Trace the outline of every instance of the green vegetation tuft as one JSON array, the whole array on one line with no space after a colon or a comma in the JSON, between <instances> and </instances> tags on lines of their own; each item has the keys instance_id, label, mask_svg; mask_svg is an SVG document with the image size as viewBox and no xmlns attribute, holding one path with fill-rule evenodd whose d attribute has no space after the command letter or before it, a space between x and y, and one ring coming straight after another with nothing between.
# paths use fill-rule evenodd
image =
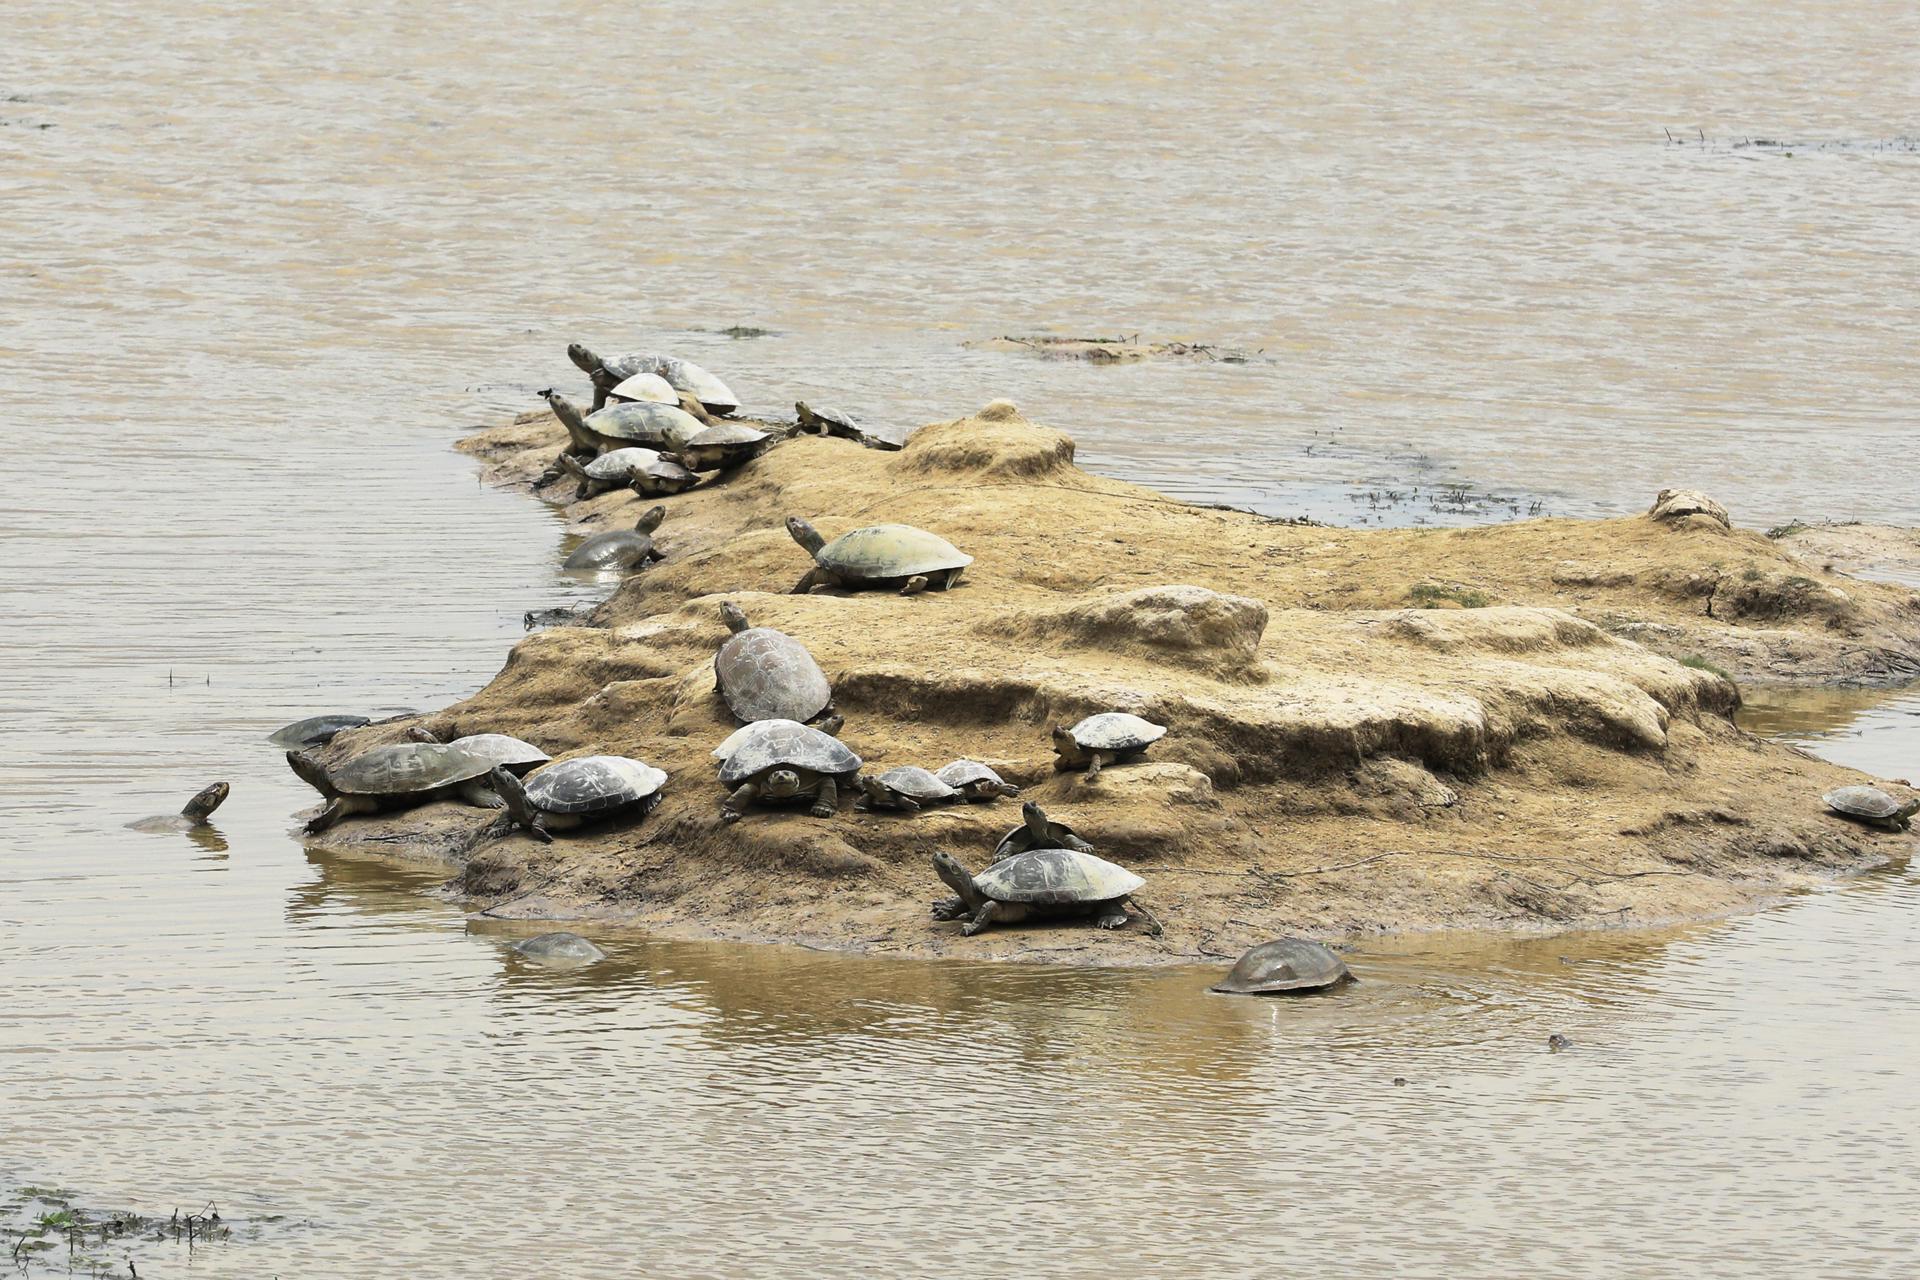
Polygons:
<instances>
[{"instance_id":1,"label":"green vegetation tuft","mask_svg":"<svg viewBox=\"0 0 1920 1280\"><path fill-rule=\"evenodd\" d=\"M1734 678L1723 668L1703 657L1696 655L1691 655L1680 659L1680 664L1685 667L1708 672L1732 683Z\"/></svg>"},{"instance_id":2,"label":"green vegetation tuft","mask_svg":"<svg viewBox=\"0 0 1920 1280\"><path fill-rule=\"evenodd\" d=\"M1484 608L1493 604L1492 598L1483 592L1457 585L1422 583L1410 588L1409 597L1416 607L1427 609L1438 607L1441 601L1450 601L1466 608Z\"/></svg>"}]
</instances>

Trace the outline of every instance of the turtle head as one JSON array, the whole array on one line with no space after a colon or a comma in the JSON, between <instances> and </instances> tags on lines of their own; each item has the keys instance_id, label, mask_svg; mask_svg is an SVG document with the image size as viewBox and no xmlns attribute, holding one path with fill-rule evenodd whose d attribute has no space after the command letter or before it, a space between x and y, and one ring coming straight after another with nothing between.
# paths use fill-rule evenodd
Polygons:
<instances>
[{"instance_id":1,"label":"turtle head","mask_svg":"<svg viewBox=\"0 0 1920 1280\"><path fill-rule=\"evenodd\" d=\"M714 418L701 401L690 393L683 391L678 391L679 408L705 425L714 425Z\"/></svg>"},{"instance_id":2,"label":"turtle head","mask_svg":"<svg viewBox=\"0 0 1920 1280\"><path fill-rule=\"evenodd\" d=\"M797 516L789 516L786 520L786 527L791 537L811 555L817 556L825 545L825 540L809 522Z\"/></svg>"},{"instance_id":3,"label":"turtle head","mask_svg":"<svg viewBox=\"0 0 1920 1280\"><path fill-rule=\"evenodd\" d=\"M796 771L791 769L776 769L765 776L763 787L765 794L775 798L788 798L798 795L801 789L800 777Z\"/></svg>"},{"instance_id":4,"label":"turtle head","mask_svg":"<svg viewBox=\"0 0 1920 1280\"><path fill-rule=\"evenodd\" d=\"M423 725L416 725L409 728L406 733L407 739L412 742L430 744L439 744L443 740Z\"/></svg>"},{"instance_id":5,"label":"turtle head","mask_svg":"<svg viewBox=\"0 0 1920 1280\"><path fill-rule=\"evenodd\" d=\"M1070 756L1077 754L1080 748L1070 729L1064 726L1057 725L1051 730L1053 744L1057 753Z\"/></svg>"},{"instance_id":6,"label":"turtle head","mask_svg":"<svg viewBox=\"0 0 1920 1280\"><path fill-rule=\"evenodd\" d=\"M561 395L555 390L550 388L540 393L546 400L555 415L571 434L584 430L584 420L578 410L567 397Z\"/></svg>"},{"instance_id":7,"label":"turtle head","mask_svg":"<svg viewBox=\"0 0 1920 1280\"><path fill-rule=\"evenodd\" d=\"M602 361L589 349L580 343L571 343L568 347L568 356L579 369L591 375L600 372L602 368Z\"/></svg>"},{"instance_id":8,"label":"turtle head","mask_svg":"<svg viewBox=\"0 0 1920 1280\"><path fill-rule=\"evenodd\" d=\"M210 785L199 792L182 808L181 815L195 822L204 822L227 798L230 792L230 785L223 780Z\"/></svg>"},{"instance_id":9,"label":"turtle head","mask_svg":"<svg viewBox=\"0 0 1920 1280\"><path fill-rule=\"evenodd\" d=\"M655 505L647 510L640 516L635 525L635 531L644 534L650 534L659 527L665 518L667 513L664 505Z\"/></svg>"},{"instance_id":10,"label":"turtle head","mask_svg":"<svg viewBox=\"0 0 1920 1280\"><path fill-rule=\"evenodd\" d=\"M520 779L503 766L496 765L489 772L489 785L501 799L508 815L513 822L532 831L537 816Z\"/></svg>"},{"instance_id":11,"label":"turtle head","mask_svg":"<svg viewBox=\"0 0 1920 1280\"><path fill-rule=\"evenodd\" d=\"M811 727L829 736L837 737L844 726L845 721L843 716L837 711L814 723Z\"/></svg>"},{"instance_id":12,"label":"turtle head","mask_svg":"<svg viewBox=\"0 0 1920 1280\"><path fill-rule=\"evenodd\" d=\"M582 480L587 479L585 467L578 457L572 453L563 451L558 458L558 465L564 471Z\"/></svg>"},{"instance_id":13,"label":"turtle head","mask_svg":"<svg viewBox=\"0 0 1920 1280\"><path fill-rule=\"evenodd\" d=\"M932 856L933 866L941 881L961 897L970 908L977 908L978 893L972 876L956 856L944 851L937 851Z\"/></svg>"},{"instance_id":14,"label":"turtle head","mask_svg":"<svg viewBox=\"0 0 1920 1280\"><path fill-rule=\"evenodd\" d=\"M336 793L317 757L309 752L294 750L286 754L287 763L296 775L330 801L336 797Z\"/></svg>"},{"instance_id":15,"label":"turtle head","mask_svg":"<svg viewBox=\"0 0 1920 1280\"><path fill-rule=\"evenodd\" d=\"M1023 822L1027 830L1038 838L1045 840L1048 820L1041 806L1030 800L1023 804L1022 809Z\"/></svg>"},{"instance_id":16,"label":"turtle head","mask_svg":"<svg viewBox=\"0 0 1920 1280\"><path fill-rule=\"evenodd\" d=\"M743 611L737 606L731 602L723 602L720 607L721 617L731 633L737 634L749 629L749 623Z\"/></svg>"}]
</instances>

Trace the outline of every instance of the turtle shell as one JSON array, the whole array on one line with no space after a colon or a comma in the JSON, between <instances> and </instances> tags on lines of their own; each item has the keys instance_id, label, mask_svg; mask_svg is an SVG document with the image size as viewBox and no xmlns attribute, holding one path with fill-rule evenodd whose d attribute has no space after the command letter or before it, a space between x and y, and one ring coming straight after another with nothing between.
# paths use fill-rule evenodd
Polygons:
<instances>
[{"instance_id":1,"label":"turtle shell","mask_svg":"<svg viewBox=\"0 0 1920 1280\"><path fill-rule=\"evenodd\" d=\"M933 533L903 524L882 524L853 530L827 543L816 556L817 564L851 579L886 579L965 568L973 559Z\"/></svg>"},{"instance_id":2,"label":"turtle shell","mask_svg":"<svg viewBox=\"0 0 1920 1280\"><path fill-rule=\"evenodd\" d=\"M677 451L706 428L695 418L678 407L646 401L631 401L606 406L584 418L585 426L597 436L631 442L641 446Z\"/></svg>"},{"instance_id":3,"label":"turtle shell","mask_svg":"<svg viewBox=\"0 0 1920 1280\"><path fill-rule=\"evenodd\" d=\"M714 469L732 462L742 461L769 438L768 433L740 423L724 422L707 427L678 446L686 455L695 460L696 469Z\"/></svg>"},{"instance_id":4,"label":"turtle shell","mask_svg":"<svg viewBox=\"0 0 1920 1280\"><path fill-rule=\"evenodd\" d=\"M595 963L606 958L605 953L589 940L571 932L557 931L537 935L513 944L511 949L527 959L541 963L561 965L581 965Z\"/></svg>"},{"instance_id":5,"label":"turtle shell","mask_svg":"<svg viewBox=\"0 0 1920 1280\"><path fill-rule=\"evenodd\" d=\"M917 802L936 802L954 798L958 794L957 790L926 769L913 766L905 766L893 769L879 775L876 780L880 785Z\"/></svg>"},{"instance_id":6,"label":"turtle shell","mask_svg":"<svg viewBox=\"0 0 1920 1280\"><path fill-rule=\"evenodd\" d=\"M659 373L643 372L624 379L610 389L609 396L625 401L644 401L680 407L679 393Z\"/></svg>"},{"instance_id":7,"label":"turtle shell","mask_svg":"<svg viewBox=\"0 0 1920 1280\"><path fill-rule=\"evenodd\" d=\"M996 863L975 877L976 888L990 900L1037 905L1065 905L1108 901L1123 898L1144 886L1144 880L1128 870L1094 855L1061 848L1033 849Z\"/></svg>"},{"instance_id":8,"label":"turtle shell","mask_svg":"<svg viewBox=\"0 0 1920 1280\"><path fill-rule=\"evenodd\" d=\"M1107 751L1130 751L1142 748L1158 740L1167 732L1165 727L1127 713L1109 712L1087 717L1071 728L1070 734L1081 749Z\"/></svg>"},{"instance_id":9,"label":"turtle shell","mask_svg":"<svg viewBox=\"0 0 1920 1280\"><path fill-rule=\"evenodd\" d=\"M619 530L595 535L581 544L563 562L563 569L575 570L623 568L638 564L648 557L653 549L653 536L630 530Z\"/></svg>"},{"instance_id":10,"label":"turtle shell","mask_svg":"<svg viewBox=\"0 0 1920 1280\"><path fill-rule=\"evenodd\" d=\"M719 779L730 787L777 768L794 768L827 775L851 774L859 769L862 762L859 756L839 740L821 731L790 721L761 721L764 727L738 743L722 765Z\"/></svg>"},{"instance_id":11,"label":"turtle shell","mask_svg":"<svg viewBox=\"0 0 1920 1280\"><path fill-rule=\"evenodd\" d=\"M1852 785L1829 792L1822 799L1830 809L1840 813L1873 820L1888 820L1900 815L1906 807L1889 794L1878 788L1865 785Z\"/></svg>"},{"instance_id":12,"label":"turtle shell","mask_svg":"<svg viewBox=\"0 0 1920 1280\"><path fill-rule=\"evenodd\" d=\"M360 727L370 723L369 717L352 714L324 714L306 718L287 725L273 733L268 739L270 743L285 748L296 748L320 745L330 742L335 735L348 729Z\"/></svg>"},{"instance_id":13,"label":"turtle shell","mask_svg":"<svg viewBox=\"0 0 1920 1280\"><path fill-rule=\"evenodd\" d=\"M550 759L549 755L528 742L509 735L494 733L482 733L461 737L444 744L487 762L489 766L500 765L511 769L545 763Z\"/></svg>"},{"instance_id":14,"label":"turtle shell","mask_svg":"<svg viewBox=\"0 0 1920 1280\"><path fill-rule=\"evenodd\" d=\"M407 742L371 748L327 772L328 782L342 795L399 796L418 794L479 777L490 771L492 764L449 745Z\"/></svg>"},{"instance_id":15,"label":"turtle shell","mask_svg":"<svg viewBox=\"0 0 1920 1280\"><path fill-rule=\"evenodd\" d=\"M956 790L968 784L985 781L998 784L1004 781L996 772L986 765L972 760L962 759L953 762L937 771L935 775L941 782Z\"/></svg>"},{"instance_id":16,"label":"turtle shell","mask_svg":"<svg viewBox=\"0 0 1920 1280\"><path fill-rule=\"evenodd\" d=\"M643 801L659 792L669 778L665 772L637 760L613 754L572 758L550 764L529 775L525 783L526 796L536 809L557 814L592 814Z\"/></svg>"},{"instance_id":17,"label":"turtle shell","mask_svg":"<svg viewBox=\"0 0 1920 1280\"><path fill-rule=\"evenodd\" d=\"M693 362L660 353L636 352L604 361L603 368L609 373L624 380L640 373L658 374L673 388L691 395L711 412L726 415L739 409L740 400L721 379Z\"/></svg>"},{"instance_id":18,"label":"turtle shell","mask_svg":"<svg viewBox=\"0 0 1920 1280\"><path fill-rule=\"evenodd\" d=\"M1348 968L1336 953L1320 943L1305 939L1285 938L1254 946L1242 955L1225 978L1211 987L1213 991L1232 994L1260 994L1315 990L1333 985L1351 977Z\"/></svg>"},{"instance_id":19,"label":"turtle shell","mask_svg":"<svg viewBox=\"0 0 1920 1280\"><path fill-rule=\"evenodd\" d=\"M798 725L799 722L787 719L770 719L747 723L736 730L720 743L710 754L717 766L722 763L734 753L742 743L759 733L780 725Z\"/></svg>"},{"instance_id":20,"label":"turtle shell","mask_svg":"<svg viewBox=\"0 0 1920 1280\"><path fill-rule=\"evenodd\" d=\"M827 434L852 439L860 439L864 430L858 420L848 413L832 408L815 408L802 401L795 404L796 413L802 427L809 430L816 429L823 431Z\"/></svg>"},{"instance_id":21,"label":"turtle shell","mask_svg":"<svg viewBox=\"0 0 1920 1280\"><path fill-rule=\"evenodd\" d=\"M654 448L636 447L619 448L602 454L584 467L587 476L598 481L621 483L659 464L662 454Z\"/></svg>"},{"instance_id":22,"label":"turtle shell","mask_svg":"<svg viewBox=\"0 0 1920 1280\"><path fill-rule=\"evenodd\" d=\"M832 700L828 680L804 645L778 630L756 626L729 636L717 653L713 664L723 697L736 718L748 722L776 720L806 721L821 713Z\"/></svg>"}]
</instances>

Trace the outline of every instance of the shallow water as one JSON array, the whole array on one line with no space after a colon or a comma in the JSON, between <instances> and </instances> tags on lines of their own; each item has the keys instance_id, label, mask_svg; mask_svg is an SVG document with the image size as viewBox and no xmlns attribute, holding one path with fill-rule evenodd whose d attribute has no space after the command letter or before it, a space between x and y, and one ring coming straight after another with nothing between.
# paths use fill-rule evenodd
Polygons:
<instances>
[{"instance_id":1,"label":"shallow water","mask_svg":"<svg viewBox=\"0 0 1920 1280\"><path fill-rule=\"evenodd\" d=\"M1707 487L1753 526L1812 516L1912 521L1914 155L1863 145L1755 155L1744 135L1869 143L1911 130L1911 7L1559 10L1430 4L1277 15L1267 6L971 6L956 20L885 4L782 19L730 2L650 11L363 3L302 13L206 4L9 5L0 88L0 420L10 459L0 524L0 1217L26 1184L63 1187L92 1211L219 1205L239 1235L190 1258L198 1275L763 1274L1152 1270L1165 1274L1902 1274L1915 1249L1916 1117L1901 1081L1920 1045L1908 974L1920 888L1904 866L1755 917L1666 934L1410 943L1354 956L1363 984L1331 997L1272 1004L1201 996L1205 973L1052 973L654 942L595 930L613 960L572 974L530 968L427 889L440 874L308 854L285 833L306 795L261 738L311 711L445 705L494 672L524 613L596 592L556 574L563 531L533 503L483 489L445 444L552 383L578 388L564 342L665 346L708 364L763 410L819 399L895 425L957 414L999 394L1075 434L1088 464L1187 496L1355 522L1631 512L1671 482ZM962 339L1050 328L1263 347L1271 363L1093 368L960 348ZM1911 778L1920 720L1898 699L1754 707L1821 752ZM121 823L173 808L214 776L236 783L211 837L133 835ZM186 1270L185 1245L139 1247L143 1277ZM744 342L711 332L739 322L781 331Z\"/></svg>"}]
</instances>

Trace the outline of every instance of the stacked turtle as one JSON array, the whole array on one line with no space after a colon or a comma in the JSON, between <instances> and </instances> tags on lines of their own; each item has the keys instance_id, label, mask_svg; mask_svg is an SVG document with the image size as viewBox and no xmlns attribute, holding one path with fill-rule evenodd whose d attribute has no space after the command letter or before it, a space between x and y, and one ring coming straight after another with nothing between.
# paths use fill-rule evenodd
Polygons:
<instances>
[{"instance_id":1,"label":"stacked turtle","mask_svg":"<svg viewBox=\"0 0 1920 1280\"><path fill-rule=\"evenodd\" d=\"M1030 801L1022 805L1022 823L1001 838L988 869L978 874L970 873L956 856L943 851L932 855L936 874L956 895L932 905L935 920L966 920L961 932L969 937L994 924L1009 924L1037 918L1091 917L1100 929L1120 928L1131 921L1126 909L1131 904L1147 920L1149 933L1157 937L1163 929L1149 910L1132 897L1146 882L1138 875L1099 856L1066 825L1050 820L1039 805Z\"/></svg>"}]
</instances>

